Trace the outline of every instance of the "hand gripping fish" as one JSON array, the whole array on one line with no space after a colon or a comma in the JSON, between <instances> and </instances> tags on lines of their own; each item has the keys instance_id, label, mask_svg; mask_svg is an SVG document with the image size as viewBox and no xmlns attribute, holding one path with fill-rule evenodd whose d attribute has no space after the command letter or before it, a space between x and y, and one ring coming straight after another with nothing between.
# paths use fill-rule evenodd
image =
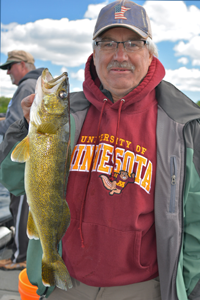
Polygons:
<instances>
[{"instance_id":1,"label":"hand gripping fish","mask_svg":"<svg viewBox=\"0 0 200 300\"><path fill-rule=\"evenodd\" d=\"M64 73L60 76L54 79L48 69L44 69L42 74L38 79L36 86L36 94L31 108L29 130L28 136L18 144L12 153L11 160L19 162L26 162L25 169L25 189L29 206L29 213L27 225L27 234L30 239L40 239L43 251L42 264L42 281L45 286L50 286L55 285L60 288L65 290L72 287L71 279L67 269L62 259L57 252L57 245L65 233L70 223L70 212L65 198L66 184L68 176L70 160L70 130L69 107L69 86L67 73Z\"/></svg>"}]
</instances>

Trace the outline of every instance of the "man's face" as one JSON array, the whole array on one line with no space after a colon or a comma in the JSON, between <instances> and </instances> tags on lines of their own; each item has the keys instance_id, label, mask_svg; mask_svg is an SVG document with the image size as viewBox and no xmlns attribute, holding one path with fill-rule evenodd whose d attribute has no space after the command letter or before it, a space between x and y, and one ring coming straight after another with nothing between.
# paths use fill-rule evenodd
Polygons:
<instances>
[{"instance_id":1,"label":"man's face","mask_svg":"<svg viewBox=\"0 0 200 300\"><path fill-rule=\"evenodd\" d=\"M123 97L136 87L137 87L147 73L152 60L152 56L149 52L146 46L134 52L127 52L124 48L123 44L118 44L118 48L113 52L109 52L103 51L98 45L94 49L94 62L98 76L104 88L110 91L113 97L114 102L115 102ZM137 34L129 29L121 27L115 28L110 29L101 35L101 38L97 38L97 40L112 40L117 42L131 40L139 40L142 38ZM115 62L123 63L123 67L112 66ZM109 66L111 62L111 67Z\"/></svg>"},{"instance_id":2,"label":"man's face","mask_svg":"<svg viewBox=\"0 0 200 300\"><path fill-rule=\"evenodd\" d=\"M12 82L12 84L18 85L20 80L24 77L23 69L22 64L22 62L18 63L15 63L11 65L10 69L11 70L7 69L7 74L11 76L10 77Z\"/></svg>"}]
</instances>

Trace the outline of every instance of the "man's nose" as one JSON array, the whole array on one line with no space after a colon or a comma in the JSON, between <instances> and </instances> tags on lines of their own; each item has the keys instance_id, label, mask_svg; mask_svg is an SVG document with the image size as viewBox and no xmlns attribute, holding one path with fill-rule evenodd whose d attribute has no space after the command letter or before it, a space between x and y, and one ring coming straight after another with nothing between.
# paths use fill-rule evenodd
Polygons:
<instances>
[{"instance_id":1,"label":"man's nose","mask_svg":"<svg viewBox=\"0 0 200 300\"><path fill-rule=\"evenodd\" d=\"M118 60L119 61L123 61L128 59L128 56L123 44L121 43L119 43L114 55L114 59Z\"/></svg>"}]
</instances>

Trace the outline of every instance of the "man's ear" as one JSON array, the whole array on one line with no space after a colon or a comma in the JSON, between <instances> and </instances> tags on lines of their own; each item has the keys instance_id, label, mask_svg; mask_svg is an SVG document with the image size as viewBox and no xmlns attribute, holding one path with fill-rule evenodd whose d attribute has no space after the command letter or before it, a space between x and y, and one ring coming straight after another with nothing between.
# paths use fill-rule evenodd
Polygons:
<instances>
[{"instance_id":1,"label":"man's ear","mask_svg":"<svg viewBox=\"0 0 200 300\"><path fill-rule=\"evenodd\" d=\"M96 52L94 48L93 53L93 61L95 66L96 66L95 62L96 58Z\"/></svg>"},{"instance_id":2,"label":"man's ear","mask_svg":"<svg viewBox=\"0 0 200 300\"><path fill-rule=\"evenodd\" d=\"M153 53L152 55L149 51L149 66L150 66L153 59Z\"/></svg>"},{"instance_id":3,"label":"man's ear","mask_svg":"<svg viewBox=\"0 0 200 300\"><path fill-rule=\"evenodd\" d=\"M20 62L22 69L26 68L25 62L23 61Z\"/></svg>"}]
</instances>

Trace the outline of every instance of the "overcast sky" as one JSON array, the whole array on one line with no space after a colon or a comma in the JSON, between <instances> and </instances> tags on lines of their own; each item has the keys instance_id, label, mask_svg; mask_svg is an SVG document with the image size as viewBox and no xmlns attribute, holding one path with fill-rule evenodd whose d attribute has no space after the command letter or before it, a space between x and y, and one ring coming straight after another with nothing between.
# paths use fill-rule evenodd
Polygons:
<instances>
[{"instance_id":1,"label":"overcast sky","mask_svg":"<svg viewBox=\"0 0 200 300\"><path fill-rule=\"evenodd\" d=\"M1 0L1 64L5 62L7 58L7 52L16 49L24 50L29 52L35 57L36 63L36 67L47 67L54 77L65 71L69 72L70 86L71 91L81 90L84 77L84 66L86 61L92 50L92 38L93 30L99 10L108 3L114 1L84 0L78 0L74 1L64 0L37 0L33 1L21 0ZM137 3L144 6L151 20L153 35L153 39L157 45L159 52L159 58L166 70L165 80L170 81L187 95L195 102L200 100L200 1L134 1ZM0 70L0 95L11 97L17 87L11 84L10 77L6 75L6 71Z\"/></svg>"}]
</instances>

